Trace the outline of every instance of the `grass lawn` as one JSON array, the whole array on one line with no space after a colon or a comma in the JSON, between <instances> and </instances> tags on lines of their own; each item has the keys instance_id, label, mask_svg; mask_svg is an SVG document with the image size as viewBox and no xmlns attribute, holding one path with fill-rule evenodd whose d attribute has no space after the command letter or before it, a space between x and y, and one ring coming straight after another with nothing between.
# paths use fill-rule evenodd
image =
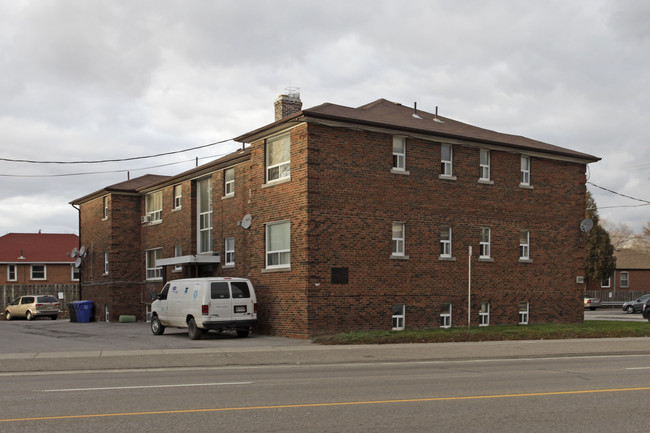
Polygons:
<instances>
[{"instance_id":1,"label":"grass lawn","mask_svg":"<svg viewBox=\"0 0 650 433\"><path fill-rule=\"evenodd\" d=\"M485 327L459 328L420 330L384 331L352 332L314 338L315 343L326 345L359 344L419 343L454 342L483 341L552 339L627 337L650 337L650 326L647 322L603 321L594 321L572 324L543 324L522 326L518 325L500 325Z\"/></svg>"}]
</instances>

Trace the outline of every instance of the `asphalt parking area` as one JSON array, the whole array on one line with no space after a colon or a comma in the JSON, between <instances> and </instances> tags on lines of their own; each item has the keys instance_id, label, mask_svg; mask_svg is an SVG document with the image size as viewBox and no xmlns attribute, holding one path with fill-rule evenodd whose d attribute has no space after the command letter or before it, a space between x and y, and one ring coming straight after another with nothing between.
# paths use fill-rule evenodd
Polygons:
<instances>
[{"instance_id":1,"label":"asphalt parking area","mask_svg":"<svg viewBox=\"0 0 650 433\"><path fill-rule=\"evenodd\" d=\"M169 328L160 336L153 335L149 327L149 323L140 322L132 323L113 323L99 322L81 323L64 320L37 319L32 321L20 320L0 320L0 354L14 353L127 350L172 349L193 349L231 347L244 347L310 345L310 341L263 335L253 333L245 338L238 338L234 332L217 333L212 331L206 334L199 340L190 340L186 330Z\"/></svg>"}]
</instances>

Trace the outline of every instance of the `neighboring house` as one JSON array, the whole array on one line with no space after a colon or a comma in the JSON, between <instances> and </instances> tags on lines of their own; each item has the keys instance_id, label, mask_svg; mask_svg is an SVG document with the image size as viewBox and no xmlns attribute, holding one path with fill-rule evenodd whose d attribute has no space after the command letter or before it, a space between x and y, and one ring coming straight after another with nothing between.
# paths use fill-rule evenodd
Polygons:
<instances>
[{"instance_id":1,"label":"neighboring house","mask_svg":"<svg viewBox=\"0 0 650 433\"><path fill-rule=\"evenodd\" d=\"M151 301L151 293L160 289L165 280L194 276L238 276L251 278L259 298L259 332L305 338L343 331L463 326L476 325L582 321L582 285L576 282L584 275L583 236L578 225L584 216L586 164L597 161L597 157L522 137L494 132L381 99L356 109L327 103L304 111L298 95L282 95L276 102L276 121L235 139L244 144L242 150L173 177L146 176L108 187L71 202L80 208L80 242L89 246L89 254L82 266L82 297L97 301L101 318L133 313L142 321Z\"/></svg>"},{"instance_id":2,"label":"neighboring house","mask_svg":"<svg viewBox=\"0 0 650 433\"><path fill-rule=\"evenodd\" d=\"M78 294L79 270L75 265L75 258L71 257L71 253L74 248L78 248L79 237L75 234L64 234L42 233L11 233L0 237L0 284L3 306L16 297L27 294L51 294L56 296L60 292L65 292L67 298L74 298Z\"/></svg>"},{"instance_id":3,"label":"neighboring house","mask_svg":"<svg viewBox=\"0 0 650 433\"><path fill-rule=\"evenodd\" d=\"M627 291L643 293L650 293L650 254L637 249L620 249L613 252L616 259L616 270L612 277L599 281L589 281L588 290L593 291L602 290L606 290L610 292L623 292Z\"/></svg>"}]
</instances>

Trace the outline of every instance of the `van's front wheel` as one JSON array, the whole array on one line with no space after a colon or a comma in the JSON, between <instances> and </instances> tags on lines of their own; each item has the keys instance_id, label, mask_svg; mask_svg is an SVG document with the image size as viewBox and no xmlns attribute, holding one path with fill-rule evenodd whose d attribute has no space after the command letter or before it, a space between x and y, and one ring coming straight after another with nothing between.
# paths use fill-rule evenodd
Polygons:
<instances>
[{"instance_id":1,"label":"van's front wheel","mask_svg":"<svg viewBox=\"0 0 650 433\"><path fill-rule=\"evenodd\" d=\"M190 318L187 324L188 326L188 334L189 338L193 340L197 340L201 338L202 333L202 329L198 328L194 319L195 318Z\"/></svg>"},{"instance_id":2,"label":"van's front wheel","mask_svg":"<svg viewBox=\"0 0 650 433\"><path fill-rule=\"evenodd\" d=\"M247 337L249 334L249 330L247 329L237 329L236 332L238 337L243 338Z\"/></svg>"},{"instance_id":3,"label":"van's front wheel","mask_svg":"<svg viewBox=\"0 0 650 433\"><path fill-rule=\"evenodd\" d=\"M161 335L164 333L165 327L166 326L162 325L158 316L154 316L151 320L151 329L153 334L156 335Z\"/></svg>"}]
</instances>

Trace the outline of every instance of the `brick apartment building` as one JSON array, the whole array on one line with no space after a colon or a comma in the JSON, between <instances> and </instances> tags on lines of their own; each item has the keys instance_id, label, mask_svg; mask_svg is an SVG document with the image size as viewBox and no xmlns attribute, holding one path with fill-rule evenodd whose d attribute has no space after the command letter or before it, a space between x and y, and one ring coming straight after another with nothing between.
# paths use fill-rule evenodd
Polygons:
<instances>
[{"instance_id":1,"label":"brick apartment building","mask_svg":"<svg viewBox=\"0 0 650 433\"><path fill-rule=\"evenodd\" d=\"M169 178L149 175L108 187L71 202L80 208L80 242L90 247L86 262L82 264L82 298L96 300L99 315L133 314L143 320L153 291L159 290L165 280L193 276L238 276L251 278L259 297L259 332L303 338L343 331L463 326L476 325L582 321L582 287L575 278L584 275L584 235L578 226L584 216L586 164L597 161L597 157L522 137L494 132L382 99L355 109L327 103L303 111L299 95L281 95L276 102L276 121L237 138L243 150Z\"/></svg>"}]
</instances>

